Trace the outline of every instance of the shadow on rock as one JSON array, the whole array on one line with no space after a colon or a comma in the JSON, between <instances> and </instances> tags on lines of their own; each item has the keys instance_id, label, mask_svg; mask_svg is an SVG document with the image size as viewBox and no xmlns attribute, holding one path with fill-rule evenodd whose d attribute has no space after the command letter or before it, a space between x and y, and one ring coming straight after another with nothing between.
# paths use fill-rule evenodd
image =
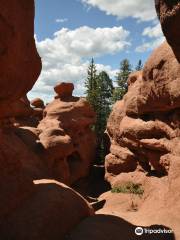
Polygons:
<instances>
[{"instance_id":1,"label":"shadow on rock","mask_svg":"<svg viewBox=\"0 0 180 240\"><path fill-rule=\"evenodd\" d=\"M136 230L137 226L135 226L128 222L118 217L110 215L96 215L88 218L83 221L72 231L70 235L65 238L67 240L85 240L83 239L90 240L94 239L103 240L112 240L116 239L123 240L132 240L130 239L137 240L135 239L142 240L156 240L154 239L163 240L175 240L175 237L171 229L165 226L161 225L154 225L146 227L142 227L142 229L141 228ZM139 235L135 234L135 230L140 234L142 230L143 229L143 234ZM149 233L145 233L146 231L150 231L151 230L151 234ZM155 233L155 231L158 232L167 232L165 233ZM154 232L153 234L152 232L153 230Z\"/></svg>"}]
</instances>

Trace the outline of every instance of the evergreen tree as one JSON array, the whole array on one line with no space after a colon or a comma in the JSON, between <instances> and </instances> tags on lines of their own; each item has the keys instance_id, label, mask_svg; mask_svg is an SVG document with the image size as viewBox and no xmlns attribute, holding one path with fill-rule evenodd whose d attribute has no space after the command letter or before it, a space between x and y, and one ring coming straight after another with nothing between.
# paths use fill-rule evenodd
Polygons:
<instances>
[{"instance_id":1,"label":"evergreen tree","mask_svg":"<svg viewBox=\"0 0 180 240\"><path fill-rule=\"evenodd\" d=\"M143 69L143 67L142 60L139 60L137 65L135 69L137 71L139 71Z\"/></svg>"},{"instance_id":2,"label":"evergreen tree","mask_svg":"<svg viewBox=\"0 0 180 240\"><path fill-rule=\"evenodd\" d=\"M87 73L87 78L85 82L86 92L86 98L96 112L97 103L96 105L97 97L97 72L95 63L93 57L89 65Z\"/></svg>"},{"instance_id":3,"label":"evergreen tree","mask_svg":"<svg viewBox=\"0 0 180 240\"><path fill-rule=\"evenodd\" d=\"M105 71L101 71L103 72L100 72L97 78L97 112L96 110L97 118L96 127L95 127L97 135L98 142L98 146L97 151L98 161L101 162L103 161L105 157L104 135L105 129L106 131L107 120L111 111L112 99L113 90L113 86L112 79L111 80L109 76Z\"/></svg>"},{"instance_id":4,"label":"evergreen tree","mask_svg":"<svg viewBox=\"0 0 180 240\"><path fill-rule=\"evenodd\" d=\"M118 86L114 89L113 96L113 102L116 102L117 100L121 100L127 91L128 90L128 86L127 81L129 76L132 71L132 68L130 63L128 59L125 59L121 61L120 66L120 70L117 74L116 81Z\"/></svg>"},{"instance_id":5,"label":"evergreen tree","mask_svg":"<svg viewBox=\"0 0 180 240\"><path fill-rule=\"evenodd\" d=\"M93 127L96 133L97 137L97 163L104 161L105 155L104 134L106 127L107 123L107 119L109 115L111 110L112 100L113 86L112 81L107 73L104 71L100 72L97 76L96 66L93 59L92 60L88 68L88 75L85 84L85 86L87 90L86 92L87 94L86 98L93 108L96 113L96 123Z\"/></svg>"}]
</instances>

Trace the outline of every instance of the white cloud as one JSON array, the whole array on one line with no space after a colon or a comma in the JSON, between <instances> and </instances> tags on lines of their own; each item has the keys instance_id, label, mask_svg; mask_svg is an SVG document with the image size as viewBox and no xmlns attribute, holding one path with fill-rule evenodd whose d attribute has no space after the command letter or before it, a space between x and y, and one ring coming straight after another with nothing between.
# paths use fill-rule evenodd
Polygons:
<instances>
[{"instance_id":1,"label":"white cloud","mask_svg":"<svg viewBox=\"0 0 180 240\"><path fill-rule=\"evenodd\" d=\"M89 6L96 7L103 11L108 15L112 15L116 16L120 19L128 17L132 17L140 21L147 21L154 20L156 17L155 9L154 4L154 0L80 0L89 7Z\"/></svg>"},{"instance_id":2,"label":"white cloud","mask_svg":"<svg viewBox=\"0 0 180 240\"><path fill-rule=\"evenodd\" d=\"M143 36L148 38L148 40L144 41L140 46L136 47L136 52L143 52L150 51L159 46L165 39L162 32L160 24L159 23L154 26L145 28L142 33L142 37Z\"/></svg>"},{"instance_id":3,"label":"white cloud","mask_svg":"<svg viewBox=\"0 0 180 240\"><path fill-rule=\"evenodd\" d=\"M59 20L59 18L55 20L57 24L58 23L63 23L68 21L68 18L60 18Z\"/></svg>"},{"instance_id":4,"label":"white cloud","mask_svg":"<svg viewBox=\"0 0 180 240\"><path fill-rule=\"evenodd\" d=\"M162 32L160 23L158 23L158 24L152 27L149 27L145 28L142 34L143 36L147 36L151 38L158 38L162 36L163 35Z\"/></svg>"},{"instance_id":5,"label":"white cloud","mask_svg":"<svg viewBox=\"0 0 180 240\"><path fill-rule=\"evenodd\" d=\"M40 77L32 90L29 95L31 99L38 96L45 98L48 102L54 95L53 88L57 83L62 81L71 82L75 83L75 95L83 95L85 91L84 86L84 81L86 77L88 64L89 64L88 59L92 57L96 57L103 56L107 54L114 54L118 52L126 49L131 44L128 40L129 32L121 27L105 28L96 28L96 29L85 26L74 30L70 30L66 28L63 28L59 31L55 33L52 39L48 38L42 41L39 41L36 39L37 48L42 59L43 67ZM97 70L99 71L106 70L112 78L117 71L108 66L97 64Z\"/></svg>"}]
</instances>

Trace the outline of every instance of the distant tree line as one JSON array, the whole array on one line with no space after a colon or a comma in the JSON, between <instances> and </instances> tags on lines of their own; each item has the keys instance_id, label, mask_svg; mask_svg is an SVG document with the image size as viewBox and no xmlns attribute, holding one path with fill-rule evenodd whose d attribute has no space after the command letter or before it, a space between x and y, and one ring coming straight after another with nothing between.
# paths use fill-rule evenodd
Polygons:
<instances>
[{"instance_id":1,"label":"distant tree line","mask_svg":"<svg viewBox=\"0 0 180 240\"><path fill-rule=\"evenodd\" d=\"M127 81L130 73L133 71L132 65L130 63L128 59L125 59L120 62L120 67L118 72L116 76L115 84L116 86L113 85L113 81L105 70L99 73L98 74L96 66L93 57L88 68L87 74L87 78L85 82L86 92L86 98L93 108L96 113L97 118L96 123L92 128L95 132L97 136L97 163L103 163L106 153L106 148L104 138L104 133L106 129L107 121L113 105L117 100L121 100L126 93L128 89ZM135 70L140 71L143 67L142 60L139 60Z\"/></svg>"}]
</instances>

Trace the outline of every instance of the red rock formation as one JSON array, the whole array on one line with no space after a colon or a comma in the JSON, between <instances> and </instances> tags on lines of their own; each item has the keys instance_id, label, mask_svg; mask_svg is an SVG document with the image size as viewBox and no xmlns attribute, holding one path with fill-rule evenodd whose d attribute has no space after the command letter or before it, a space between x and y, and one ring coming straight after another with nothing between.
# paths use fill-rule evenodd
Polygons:
<instances>
[{"instance_id":1,"label":"red rock formation","mask_svg":"<svg viewBox=\"0 0 180 240\"><path fill-rule=\"evenodd\" d=\"M56 92L59 94L59 98L57 98L45 108L44 113L44 119L40 123L38 127L41 131L41 134L39 136L40 142L45 149L44 156L51 171L53 176L57 179L68 184L72 184L74 182L78 179L87 175L95 154L95 150L96 142L95 135L91 129L91 125L93 125L95 121L95 114L88 103L85 99L76 97L72 97L72 91L74 87L72 84L67 83L67 87L64 82L63 84L58 85ZM65 95L63 92L65 89Z\"/></svg>"},{"instance_id":2,"label":"red rock formation","mask_svg":"<svg viewBox=\"0 0 180 240\"><path fill-rule=\"evenodd\" d=\"M165 155L169 153L176 155L179 155L177 148L179 147L180 127L179 115L180 99L179 88L180 90L180 66L168 44L164 43L157 49L153 53L145 65L143 72L139 72L131 74L128 81L129 85L128 93L125 95L123 100L115 104L113 111L109 119L107 127L108 133L111 139L111 152L106 158L106 177L108 179L123 172L130 172L138 169L140 165L144 172L149 172L153 167L157 172L157 174L167 174L168 169L167 162L163 160Z\"/></svg>"},{"instance_id":3,"label":"red rock formation","mask_svg":"<svg viewBox=\"0 0 180 240\"><path fill-rule=\"evenodd\" d=\"M0 223L1 223L7 215L11 214L14 209L20 206L22 202L26 200L33 191L33 187L32 178L26 174L22 165L22 162L25 162L28 156L27 152L24 152L23 145L14 133L4 129L0 129L0 173L1 171L0 178ZM21 151L21 153L18 152ZM17 157L14 156L19 156Z\"/></svg>"},{"instance_id":4,"label":"red rock formation","mask_svg":"<svg viewBox=\"0 0 180 240\"><path fill-rule=\"evenodd\" d=\"M57 94L56 98L64 99L65 98L72 97L72 93L74 89L74 85L71 83L67 83L64 82L60 83L54 87L54 90Z\"/></svg>"},{"instance_id":5,"label":"red rock formation","mask_svg":"<svg viewBox=\"0 0 180 240\"><path fill-rule=\"evenodd\" d=\"M106 157L105 163L106 171L106 179L111 184L112 188L123 188L130 183L141 187L144 191L141 198L127 194L117 194L108 193L101 196L100 200L105 200L106 203L104 207L99 213L107 214L113 212L115 215L123 218L138 226L144 224L150 225L156 223L169 226L174 230L178 237L180 236L179 227L180 218L178 213L180 209L180 196L179 198L180 178L180 99L180 65L169 45L165 42L153 52L149 59L146 63L142 72L138 72L131 74L128 81L129 87L128 91L123 100L116 103L108 120L107 129L111 142L110 153Z\"/></svg>"},{"instance_id":6,"label":"red rock formation","mask_svg":"<svg viewBox=\"0 0 180 240\"><path fill-rule=\"evenodd\" d=\"M4 219L3 223L0 229L0 234L2 239L15 239L22 240L26 239L41 240L55 240L64 239L65 235L75 226L82 220L88 216L93 215L93 210L88 204L81 196L71 189L64 185L52 180L40 180L38 181L34 181L34 193L30 196L28 200L21 203L21 207L15 210L8 218Z\"/></svg>"},{"instance_id":7,"label":"red rock formation","mask_svg":"<svg viewBox=\"0 0 180 240\"><path fill-rule=\"evenodd\" d=\"M44 105L44 101L43 100L39 98L36 98L34 99L30 102L33 107L38 108L44 108L45 106Z\"/></svg>"},{"instance_id":8,"label":"red rock formation","mask_svg":"<svg viewBox=\"0 0 180 240\"><path fill-rule=\"evenodd\" d=\"M129 115L135 115L137 116L145 114L151 113L153 107L153 112L166 112L172 109L180 107L180 95L179 91L180 85L180 65L177 60L173 52L166 42L154 51L146 63L142 74L138 72L130 76L129 82L135 82L129 86L128 92L124 99L125 108L125 112Z\"/></svg>"},{"instance_id":9,"label":"red rock formation","mask_svg":"<svg viewBox=\"0 0 180 240\"><path fill-rule=\"evenodd\" d=\"M179 62L180 62L180 23L179 25L180 19L180 2L177 0L171 1L173 0L155 0L156 9L158 16L159 17L163 32L168 42L172 48Z\"/></svg>"},{"instance_id":10,"label":"red rock formation","mask_svg":"<svg viewBox=\"0 0 180 240\"><path fill-rule=\"evenodd\" d=\"M41 62L35 46L34 33L34 0L21 1L15 0L9 1L1 0L0 27L0 32L4 32L3 33L0 38L0 100L0 107L1 117L6 114L6 109L8 112L7 104L11 103L19 99L27 93L32 87L36 81L40 73L41 67ZM11 14L8 14L9 10L11 10Z\"/></svg>"},{"instance_id":11,"label":"red rock formation","mask_svg":"<svg viewBox=\"0 0 180 240\"><path fill-rule=\"evenodd\" d=\"M46 149L42 145L39 141L39 135L43 134L40 129L29 127L22 127L22 125L27 125L27 118L35 117L38 112L31 108L28 100L25 96L32 87L39 75L41 67L41 62L36 50L34 38L34 0L16 0L8 1L2 0L0 3L0 31L4 33L0 37L0 172L0 239L36 239L40 240L61 239L77 224L86 217L93 215L93 210L83 198L74 191L64 185L54 181L44 180L32 181L38 179L43 179L53 177L46 164L45 157L48 152L44 153ZM80 111L82 115L78 115L78 109L74 116L70 114L72 125L77 122L83 125L80 129L89 128L88 121L92 122L91 115L94 116L88 108L87 103L78 102L77 107ZM76 152L71 152L68 161L72 160L71 171L76 164ZM85 142L89 137L86 135L80 139L84 139L84 145L78 147L83 149L82 159L84 157L87 145ZM56 132L52 132L52 137L49 141L49 146L55 145ZM67 123L66 114L60 114L59 118L63 118ZM87 148L87 156L90 157L89 148ZM55 113L55 122L58 121L58 117ZM47 117L54 115L50 110L50 114ZM56 109L61 113L64 110ZM66 104L71 110L71 105ZM49 122L47 126L49 131ZM57 150L61 152L62 148ZM56 127L60 130L60 126ZM73 150L77 148L73 146Z\"/></svg>"}]
</instances>

